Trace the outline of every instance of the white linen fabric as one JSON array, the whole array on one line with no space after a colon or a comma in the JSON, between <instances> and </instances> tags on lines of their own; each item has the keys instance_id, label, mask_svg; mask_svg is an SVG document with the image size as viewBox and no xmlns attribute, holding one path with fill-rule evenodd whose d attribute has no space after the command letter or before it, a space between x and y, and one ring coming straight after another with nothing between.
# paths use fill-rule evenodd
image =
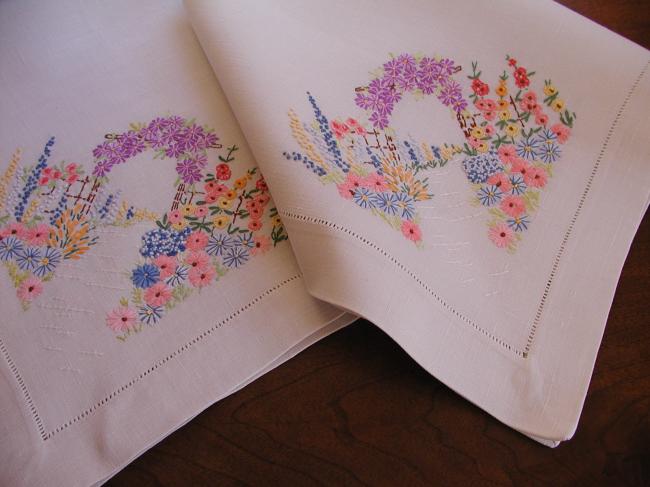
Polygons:
<instances>
[{"instance_id":1,"label":"white linen fabric","mask_svg":"<svg viewBox=\"0 0 650 487\"><path fill-rule=\"evenodd\" d=\"M355 318L309 296L262 177L178 1L115 1L107 2L67 1L55 2L5 1L0 4L0 306L0 485L88 485L104 481L146 449L212 404Z\"/></svg>"},{"instance_id":2,"label":"white linen fabric","mask_svg":"<svg viewBox=\"0 0 650 487\"><path fill-rule=\"evenodd\" d=\"M575 431L622 264L649 200L650 174L648 143L650 87L648 51L549 1L347 1L307 2L280 0L274 2L185 0L192 24L271 188L311 294L369 319L390 335L431 374L503 422L551 446L570 438Z\"/></svg>"}]
</instances>

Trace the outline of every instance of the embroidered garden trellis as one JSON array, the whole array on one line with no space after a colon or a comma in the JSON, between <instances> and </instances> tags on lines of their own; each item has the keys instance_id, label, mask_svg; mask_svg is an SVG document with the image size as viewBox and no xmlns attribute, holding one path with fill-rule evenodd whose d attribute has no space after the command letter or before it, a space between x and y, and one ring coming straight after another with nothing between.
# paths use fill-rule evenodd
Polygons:
<instances>
[{"instance_id":1,"label":"embroidered garden trellis","mask_svg":"<svg viewBox=\"0 0 650 487\"><path fill-rule=\"evenodd\" d=\"M48 164L55 138L49 140L36 165L20 167L21 151L16 151L0 180L0 260L7 269L24 309L42 293L44 283L53 279L60 264L67 259L78 260L98 242L97 228L104 225L129 226L136 222L150 221L154 227L142 236L139 252L141 259L128 274L133 286L130 295L122 298L118 306L106 316L106 324L123 339L142 329L143 325L154 325L169 311L192 294L211 284L231 269L239 268L287 238L283 225L271 201L266 183L255 167L240 171L240 177L234 178L236 145L223 149L214 130L178 116L156 118L147 124L132 124L128 132L108 134L105 141L93 150L94 166L91 175L85 175L80 165L73 163ZM154 159L173 159L178 179L172 184L175 190L169 211L161 215L149 210L134 207L121 197L119 189L111 193L108 175L114 168L147 151L153 152ZM208 150L220 150L217 164L209 168Z\"/></svg>"},{"instance_id":2,"label":"embroidered garden trellis","mask_svg":"<svg viewBox=\"0 0 650 487\"><path fill-rule=\"evenodd\" d=\"M418 245L423 239L417 207L418 202L431 199L426 173L446 165L452 158L463 157L461 165L473 192L472 203L485 207L489 215L487 236L496 246L513 252L539 206L540 193L553 173L553 165L561 156L560 146L568 140L576 117L575 113L568 110L551 80L544 80L542 97L530 87L533 74L510 56L506 57L508 70L504 70L493 89L483 80L477 62L472 62L468 96L463 95L463 86L456 78L463 68L448 58L403 54L392 58L375 71L368 85L356 89L355 104L366 112L367 123L354 118L328 120L311 93L307 95L315 116L311 123L303 123L293 109L289 111L290 129L303 152L284 152L286 159L300 162L325 184L335 184L340 195L378 216ZM408 93L418 98L433 96L453 113L463 136L457 143L433 144L402 136L390 124L394 108Z\"/></svg>"}]
</instances>

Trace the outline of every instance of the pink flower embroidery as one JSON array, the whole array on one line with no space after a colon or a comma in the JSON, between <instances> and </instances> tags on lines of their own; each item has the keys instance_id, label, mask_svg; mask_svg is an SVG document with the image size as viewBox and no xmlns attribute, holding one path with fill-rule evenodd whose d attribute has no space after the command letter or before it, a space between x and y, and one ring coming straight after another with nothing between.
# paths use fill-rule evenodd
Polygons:
<instances>
[{"instance_id":1,"label":"pink flower embroidery","mask_svg":"<svg viewBox=\"0 0 650 487\"><path fill-rule=\"evenodd\" d=\"M164 255L160 255L153 260L153 263L159 268L160 272L160 277L163 279L170 277L174 272L176 268L177 264L176 258Z\"/></svg>"},{"instance_id":2,"label":"pink flower embroidery","mask_svg":"<svg viewBox=\"0 0 650 487\"><path fill-rule=\"evenodd\" d=\"M201 218L205 217L208 213L208 208L204 205L200 206L197 206L194 210L194 215L199 218Z\"/></svg>"},{"instance_id":3,"label":"pink flower embroidery","mask_svg":"<svg viewBox=\"0 0 650 487\"><path fill-rule=\"evenodd\" d=\"M25 239L28 235L28 231L27 227L23 224L19 222L14 222L4 227L0 232L0 236L1 238L12 236L21 239Z\"/></svg>"},{"instance_id":4,"label":"pink flower embroidery","mask_svg":"<svg viewBox=\"0 0 650 487\"><path fill-rule=\"evenodd\" d=\"M494 120L496 116L496 112L492 110L488 110L482 113L485 120L490 121Z\"/></svg>"},{"instance_id":5,"label":"pink flower embroidery","mask_svg":"<svg viewBox=\"0 0 650 487\"><path fill-rule=\"evenodd\" d=\"M511 145L501 145L498 150L499 157L504 164L512 164L518 157L516 153L515 147Z\"/></svg>"},{"instance_id":6,"label":"pink flower embroidery","mask_svg":"<svg viewBox=\"0 0 650 487\"><path fill-rule=\"evenodd\" d=\"M42 223L32 228L27 231L26 238L27 243L32 246L39 246L44 245L47 241L49 237L51 229L49 225Z\"/></svg>"},{"instance_id":7,"label":"pink flower embroidery","mask_svg":"<svg viewBox=\"0 0 650 487\"><path fill-rule=\"evenodd\" d=\"M122 306L115 309L108 314L106 318L106 323L109 328L116 332L124 332L129 330L135 324L136 316L135 312L132 309Z\"/></svg>"},{"instance_id":8,"label":"pink flower embroidery","mask_svg":"<svg viewBox=\"0 0 650 487\"><path fill-rule=\"evenodd\" d=\"M352 131L360 135L362 135L367 134L365 130L356 119L352 118L347 118L346 123L351 130Z\"/></svg>"},{"instance_id":9,"label":"pink flower embroidery","mask_svg":"<svg viewBox=\"0 0 650 487\"><path fill-rule=\"evenodd\" d=\"M262 194L257 196L254 198L254 202L255 200L259 206L264 207L269 203L270 199L269 195L267 194Z\"/></svg>"},{"instance_id":10,"label":"pink flower embroidery","mask_svg":"<svg viewBox=\"0 0 650 487\"><path fill-rule=\"evenodd\" d=\"M523 199L519 196L513 195L509 195L502 199L500 206L503 211L507 214L512 217L516 217L522 214L525 210L525 204Z\"/></svg>"},{"instance_id":11,"label":"pink flower embroidery","mask_svg":"<svg viewBox=\"0 0 650 487\"><path fill-rule=\"evenodd\" d=\"M564 125L560 123L554 125L549 129L556 135L559 142L564 144L568 139L571 132L569 128Z\"/></svg>"},{"instance_id":12,"label":"pink flower embroidery","mask_svg":"<svg viewBox=\"0 0 650 487\"><path fill-rule=\"evenodd\" d=\"M519 173L521 173L524 178L526 178L526 174L531 168L530 164L523 159L517 157L517 158L513 160L512 165L512 172Z\"/></svg>"},{"instance_id":13,"label":"pink flower embroidery","mask_svg":"<svg viewBox=\"0 0 650 487\"><path fill-rule=\"evenodd\" d=\"M341 196L346 199L352 199L353 195L357 188L363 186L363 182L361 178L354 174L348 173L345 181L337 185L338 192Z\"/></svg>"},{"instance_id":14,"label":"pink flower embroidery","mask_svg":"<svg viewBox=\"0 0 650 487\"><path fill-rule=\"evenodd\" d=\"M254 256L260 255L266 253L271 247L271 243L270 239L266 236L258 236L254 238L254 244L250 252Z\"/></svg>"},{"instance_id":15,"label":"pink flower embroidery","mask_svg":"<svg viewBox=\"0 0 650 487\"><path fill-rule=\"evenodd\" d=\"M540 111L536 114L535 121L538 125L542 125L544 126L548 124L549 119L547 115Z\"/></svg>"},{"instance_id":16,"label":"pink flower embroidery","mask_svg":"<svg viewBox=\"0 0 650 487\"><path fill-rule=\"evenodd\" d=\"M248 229L253 232L256 231L260 230L262 228L262 224L261 220L257 219L251 219L248 224Z\"/></svg>"},{"instance_id":17,"label":"pink flower embroidery","mask_svg":"<svg viewBox=\"0 0 650 487\"><path fill-rule=\"evenodd\" d=\"M508 176L504 172L500 172L492 175L487 180L488 184L493 185L499 187L502 192L507 193L512 189L512 185Z\"/></svg>"},{"instance_id":18,"label":"pink flower embroidery","mask_svg":"<svg viewBox=\"0 0 650 487\"><path fill-rule=\"evenodd\" d=\"M376 173L373 173L367 177L363 181L363 185L368 188L376 192L383 192L388 190L388 187L384 178L384 177Z\"/></svg>"},{"instance_id":19,"label":"pink flower embroidery","mask_svg":"<svg viewBox=\"0 0 650 487\"><path fill-rule=\"evenodd\" d=\"M531 167L524 176L524 180L527 186L531 187L542 188L546 185L547 181L547 176L546 172L542 168L536 167Z\"/></svg>"},{"instance_id":20,"label":"pink flower embroidery","mask_svg":"<svg viewBox=\"0 0 650 487\"><path fill-rule=\"evenodd\" d=\"M189 272L189 279L191 284L195 287L201 288L209 285L212 281L216 273L212 267L207 266L205 267L196 267L192 268Z\"/></svg>"},{"instance_id":21,"label":"pink flower embroidery","mask_svg":"<svg viewBox=\"0 0 650 487\"><path fill-rule=\"evenodd\" d=\"M30 302L42 293L43 287L41 280L34 276L30 276L21 283L17 291L17 295L20 300L26 302Z\"/></svg>"},{"instance_id":22,"label":"pink flower embroidery","mask_svg":"<svg viewBox=\"0 0 650 487\"><path fill-rule=\"evenodd\" d=\"M422 236L421 230L418 225L408 220L404 220L401 226L401 230L404 236L410 240L417 243L421 240Z\"/></svg>"},{"instance_id":23,"label":"pink flower embroidery","mask_svg":"<svg viewBox=\"0 0 650 487\"><path fill-rule=\"evenodd\" d=\"M204 249L208 242L209 237L204 231L197 230L189 234L186 240L186 244L187 248L194 251L198 251Z\"/></svg>"},{"instance_id":24,"label":"pink flower embroidery","mask_svg":"<svg viewBox=\"0 0 650 487\"><path fill-rule=\"evenodd\" d=\"M183 216L180 210L173 210L168 213L168 218L169 222L173 224L181 222L183 220Z\"/></svg>"},{"instance_id":25,"label":"pink flower embroidery","mask_svg":"<svg viewBox=\"0 0 650 487\"><path fill-rule=\"evenodd\" d=\"M339 122L335 120L332 120L330 124L332 130L336 138L339 139L343 138L349 131L350 130L348 126L344 123Z\"/></svg>"},{"instance_id":26,"label":"pink flower embroidery","mask_svg":"<svg viewBox=\"0 0 650 487\"><path fill-rule=\"evenodd\" d=\"M163 306L171 299L172 295L172 291L164 282L159 282L146 289L144 296L144 299L146 303L153 307L158 306Z\"/></svg>"},{"instance_id":27,"label":"pink flower embroidery","mask_svg":"<svg viewBox=\"0 0 650 487\"><path fill-rule=\"evenodd\" d=\"M498 223L490 228L489 233L489 237L492 241L497 247L502 248L509 246L512 242L514 238L514 234L512 230L504 223Z\"/></svg>"},{"instance_id":28,"label":"pink flower embroidery","mask_svg":"<svg viewBox=\"0 0 650 487\"><path fill-rule=\"evenodd\" d=\"M206 252L202 251L193 251L188 254L185 259L185 263L193 269L205 269L208 265L210 261L210 257Z\"/></svg>"}]
</instances>

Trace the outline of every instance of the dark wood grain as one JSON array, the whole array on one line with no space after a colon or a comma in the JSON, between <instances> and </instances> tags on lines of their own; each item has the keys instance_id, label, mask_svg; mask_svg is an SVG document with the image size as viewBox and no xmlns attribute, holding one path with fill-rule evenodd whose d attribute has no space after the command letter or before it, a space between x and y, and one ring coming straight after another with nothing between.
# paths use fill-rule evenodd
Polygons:
<instances>
[{"instance_id":1,"label":"dark wood grain","mask_svg":"<svg viewBox=\"0 0 650 487\"><path fill-rule=\"evenodd\" d=\"M415 364L394 342L372 325L362 320L322 341L239 392L213 406L132 463L108 483L112 486L241 485L630 485L650 485L650 257L650 218L644 219L624 267L576 437L554 449L546 448L511 430L448 389ZM562 3L646 47L650 47L650 2L644 1L599 2L586 0L567 0Z\"/></svg>"}]
</instances>

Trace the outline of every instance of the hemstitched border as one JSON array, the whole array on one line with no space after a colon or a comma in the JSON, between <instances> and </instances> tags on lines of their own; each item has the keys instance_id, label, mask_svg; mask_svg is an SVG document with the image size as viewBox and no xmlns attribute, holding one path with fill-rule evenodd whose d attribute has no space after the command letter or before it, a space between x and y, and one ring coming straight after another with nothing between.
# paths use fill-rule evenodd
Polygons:
<instances>
[{"instance_id":1,"label":"hemstitched border","mask_svg":"<svg viewBox=\"0 0 650 487\"><path fill-rule=\"evenodd\" d=\"M46 430L33 402L25 384L3 341L0 338L0 350L22 391L43 441L50 439L56 434L87 417L120 394L128 389L174 358L182 354L217 330L279 290L288 284L301 278L303 274L297 274L278 283L232 313L222 320L189 341L173 352L156 362L149 368L115 390L96 403L68 421L50 431Z\"/></svg>"}]
</instances>

